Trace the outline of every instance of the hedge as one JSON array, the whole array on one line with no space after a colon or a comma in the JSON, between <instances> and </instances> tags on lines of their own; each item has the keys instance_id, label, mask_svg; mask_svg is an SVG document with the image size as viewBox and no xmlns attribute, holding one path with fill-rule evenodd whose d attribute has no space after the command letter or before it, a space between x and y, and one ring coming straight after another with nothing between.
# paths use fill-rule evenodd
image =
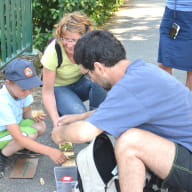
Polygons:
<instances>
[{"instance_id":1,"label":"hedge","mask_svg":"<svg viewBox=\"0 0 192 192\"><path fill-rule=\"evenodd\" d=\"M52 37L53 27L64 14L74 11L83 11L88 16L95 21L97 27L101 27L112 15L119 7L123 2L123 0L50 0L33 0L32 6L33 12L33 48L43 51L48 41Z\"/></svg>"}]
</instances>

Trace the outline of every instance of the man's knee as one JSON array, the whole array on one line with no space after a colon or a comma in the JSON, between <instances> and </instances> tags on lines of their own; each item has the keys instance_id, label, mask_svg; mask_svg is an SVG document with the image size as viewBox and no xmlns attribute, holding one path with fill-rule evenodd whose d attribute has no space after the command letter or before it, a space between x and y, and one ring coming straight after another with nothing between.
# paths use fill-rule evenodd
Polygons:
<instances>
[{"instance_id":1,"label":"man's knee","mask_svg":"<svg viewBox=\"0 0 192 192\"><path fill-rule=\"evenodd\" d=\"M136 128L132 128L128 130L121 135L117 140L115 146L115 153L119 155L122 153L124 153L129 150L129 151L134 150L138 150L139 146L142 145L142 143L141 145L145 132L143 130Z\"/></svg>"}]
</instances>

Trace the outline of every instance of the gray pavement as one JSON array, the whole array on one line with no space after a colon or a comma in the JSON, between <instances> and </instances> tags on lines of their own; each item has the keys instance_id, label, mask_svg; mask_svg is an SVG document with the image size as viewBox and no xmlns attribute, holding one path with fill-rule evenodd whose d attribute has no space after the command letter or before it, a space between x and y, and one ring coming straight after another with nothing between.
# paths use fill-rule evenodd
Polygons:
<instances>
[{"instance_id":1,"label":"gray pavement","mask_svg":"<svg viewBox=\"0 0 192 192\"><path fill-rule=\"evenodd\" d=\"M132 61L138 58L142 58L147 62L157 64L157 59L159 36L159 27L161 19L163 14L164 8L164 1L158 0L146 0L148 1L140 0L126 0L125 3L119 11L115 15L106 26L106 29L110 30L122 42L126 49L127 53L127 58ZM185 83L186 73L187 72L173 69L173 75L182 82Z\"/></svg>"},{"instance_id":2,"label":"gray pavement","mask_svg":"<svg viewBox=\"0 0 192 192\"><path fill-rule=\"evenodd\" d=\"M115 36L121 40L125 47L127 52L127 58L133 61L138 58L143 58L147 62L156 64L157 59L157 55L159 32L159 26L162 15L164 8L164 1L156 0L149 0L145 1L141 0L125 0L125 4L121 8L110 21L110 22L106 24L105 28L109 30L115 34ZM35 177L32 179L9 179L9 175L14 163L17 156L12 156L6 166L5 178L0 179L0 192L52 192L56 191L56 188L54 174L54 167L57 166L49 158L45 156L40 156L39 163ZM40 142L47 145L57 147L50 139L51 125L50 121L48 118L46 121L48 128L47 133L39 139ZM175 77L184 82L185 80L185 72L179 71L174 72ZM77 152L86 145L83 144L81 145L75 145L75 151ZM44 179L45 183L44 185L40 185L40 178ZM37 93L36 98L40 97L40 93ZM36 103L36 107L40 106L40 103Z\"/></svg>"}]
</instances>

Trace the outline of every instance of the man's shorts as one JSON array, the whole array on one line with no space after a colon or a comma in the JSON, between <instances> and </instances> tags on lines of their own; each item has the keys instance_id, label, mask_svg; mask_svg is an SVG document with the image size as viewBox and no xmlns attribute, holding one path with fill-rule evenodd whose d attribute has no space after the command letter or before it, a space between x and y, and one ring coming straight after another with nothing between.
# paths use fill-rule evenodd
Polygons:
<instances>
[{"instance_id":1,"label":"man's shorts","mask_svg":"<svg viewBox=\"0 0 192 192\"><path fill-rule=\"evenodd\" d=\"M21 131L24 136L30 135L38 132L37 131L37 130L31 126L34 124L34 121L30 119L25 119L24 121L23 119L19 125ZM13 140L12 136L10 134L7 130L3 130L5 131L0 131L0 149L3 149L9 142Z\"/></svg>"},{"instance_id":2,"label":"man's shorts","mask_svg":"<svg viewBox=\"0 0 192 192\"><path fill-rule=\"evenodd\" d=\"M192 192L192 152L189 151L189 150L182 146L178 144L176 144L176 152L174 162L171 170L168 176L162 183L162 188L169 188L169 186L177 191L183 190L187 191Z\"/></svg>"}]
</instances>

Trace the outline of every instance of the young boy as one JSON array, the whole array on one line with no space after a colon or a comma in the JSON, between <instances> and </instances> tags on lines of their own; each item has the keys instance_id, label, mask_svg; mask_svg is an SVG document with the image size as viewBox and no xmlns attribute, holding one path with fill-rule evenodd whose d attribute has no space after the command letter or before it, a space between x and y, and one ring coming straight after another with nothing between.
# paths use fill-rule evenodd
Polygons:
<instances>
[{"instance_id":1,"label":"young boy","mask_svg":"<svg viewBox=\"0 0 192 192\"><path fill-rule=\"evenodd\" d=\"M3 177L4 173L4 165L8 157L21 150L25 148L34 152L46 155L56 163L62 164L66 159L63 153L58 149L53 148L39 143L35 141L36 138L44 133L46 129L46 125L44 121L45 115L44 113L40 113L35 115L32 114L31 105L33 101L32 92L34 87L42 85L41 81L37 75L34 67L32 63L25 59L16 59L8 63L4 71L5 79L5 84L0 90L0 155L0 177Z\"/></svg>"}]
</instances>

